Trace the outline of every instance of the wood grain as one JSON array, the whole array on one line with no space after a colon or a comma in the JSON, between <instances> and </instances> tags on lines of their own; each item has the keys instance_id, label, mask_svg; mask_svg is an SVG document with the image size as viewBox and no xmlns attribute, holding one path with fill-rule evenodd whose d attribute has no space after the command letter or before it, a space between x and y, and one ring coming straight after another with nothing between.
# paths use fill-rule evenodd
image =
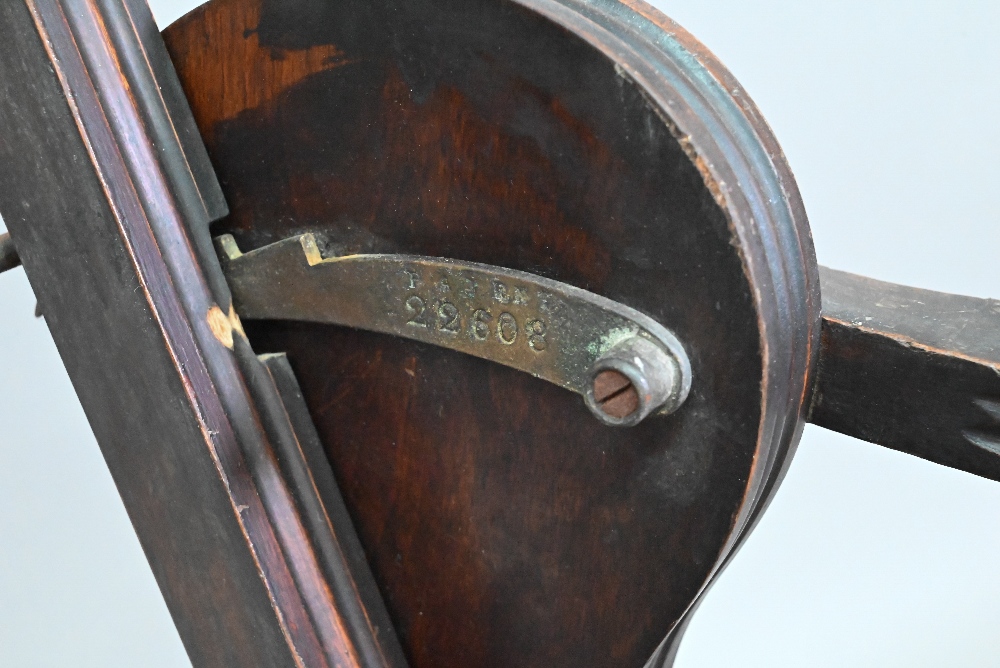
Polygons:
<instances>
[{"instance_id":1,"label":"wood grain","mask_svg":"<svg viewBox=\"0 0 1000 668\"><path fill-rule=\"evenodd\" d=\"M188 399L188 387L197 392L205 386L178 373L177 359L164 343L177 336L192 340L191 325L178 318L168 334L150 302L151 292L161 297L169 284L163 258L155 251L156 243L123 164L95 159L96 152L112 153L116 146L81 55L73 52L74 39L59 2L7 2L0 9L5 40L0 51L3 90L0 117L3 132L0 211L20 251L29 280L45 312L47 322L147 555L159 555L150 562L190 655L195 662L237 665L294 665L251 552L206 440L202 419L214 429L221 412L200 417ZM109 200L109 184L131 200L123 216L124 202ZM38 31L37 20L45 28L50 54ZM67 87L73 92L76 108L69 105ZM60 69L55 71L50 59L59 55ZM182 310L172 294L173 315ZM116 167L119 181L109 172Z\"/></svg>"},{"instance_id":2,"label":"wood grain","mask_svg":"<svg viewBox=\"0 0 1000 668\"><path fill-rule=\"evenodd\" d=\"M244 323L257 352L287 352L409 660L413 666L640 666L660 647L669 659L683 619L764 507L798 436L818 334L818 282L801 204L773 138L703 49L623 5L597 2L213 0L168 29L165 37L233 213L213 231L232 233L245 251L306 231L318 233L329 253L400 252L449 257L520 269L582 287L641 310L672 329L688 347L695 373L691 398L677 414L624 431L600 426L575 396L524 375L480 360L389 337L323 326L274 322Z\"/></svg>"},{"instance_id":3,"label":"wood grain","mask_svg":"<svg viewBox=\"0 0 1000 668\"><path fill-rule=\"evenodd\" d=\"M906 287L823 268L823 335L817 388L809 420L817 425L947 466L1000 482L1000 302Z\"/></svg>"},{"instance_id":4,"label":"wood grain","mask_svg":"<svg viewBox=\"0 0 1000 668\"><path fill-rule=\"evenodd\" d=\"M384 621L380 628L363 618L366 611L341 596L317 547L333 530L307 511L308 488L294 491L274 452L288 452L296 437L271 378L246 341L211 244L208 224L226 212L226 205L163 44L146 4L138 0L27 0L0 4L0 129L0 207L47 322L194 666L402 666L400 651L367 652L366 647L391 648L394 640ZM363 582L365 571L345 574Z\"/></svg>"}]
</instances>

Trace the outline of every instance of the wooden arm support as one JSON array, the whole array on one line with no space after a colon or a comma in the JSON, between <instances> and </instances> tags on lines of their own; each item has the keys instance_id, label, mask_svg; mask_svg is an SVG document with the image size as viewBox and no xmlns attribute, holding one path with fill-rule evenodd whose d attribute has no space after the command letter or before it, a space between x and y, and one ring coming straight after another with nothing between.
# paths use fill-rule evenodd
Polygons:
<instances>
[{"instance_id":1,"label":"wooden arm support","mask_svg":"<svg viewBox=\"0 0 1000 668\"><path fill-rule=\"evenodd\" d=\"M821 355L809 421L820 426L983 477L1000 481L1000 301L960 296L896 285L821 267L823 317Z\"/></svg>"}]
</instances>

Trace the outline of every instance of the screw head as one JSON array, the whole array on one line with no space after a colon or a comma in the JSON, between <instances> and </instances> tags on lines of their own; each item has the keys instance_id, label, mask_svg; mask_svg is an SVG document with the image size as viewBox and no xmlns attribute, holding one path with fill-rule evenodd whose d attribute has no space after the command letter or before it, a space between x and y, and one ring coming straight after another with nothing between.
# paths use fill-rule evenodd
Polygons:
<instances>
[{"instance_id":1,"label":"screw head","mask_svg":"<svg viewBox=\"0 0 1000 668\"><path fill-rule=\"evenodd\" d=\"M633 426L655 411L667 413L677 409L686 397L679 363L664 347L645 337L637 334L618 343L598 358L592 366L590 377L591 381L585 396L586 405L601 422L612 426Z\"/></svg>"},{"instance_id":2,"label":"screw head","mask_svg":"<svg viewBox=\"0 0 1000 668\"><path fill-rule=\"evenodd\" d=\"M593 381L593 390L595 402L604 414L616 419L624 419L639 409L640 403L638 392L630 379L619 371L612 369L606 369L598 372Z\"/></svg>"}]
</instances>

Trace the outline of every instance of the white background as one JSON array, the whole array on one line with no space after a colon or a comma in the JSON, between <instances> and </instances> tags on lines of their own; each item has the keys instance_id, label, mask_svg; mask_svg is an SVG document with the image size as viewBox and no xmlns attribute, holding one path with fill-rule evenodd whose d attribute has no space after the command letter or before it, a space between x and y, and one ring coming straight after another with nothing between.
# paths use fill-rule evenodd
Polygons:
<instances>
[{"instance_id":1,"label":"white background","mask_svg":"<svg viewBox=\"0 0 1000 668\"><path fill-rule=\"evenodd\" d=\"M1000 217L996 205L1000 142L1000 3L982 1L661 0L655 4L706 43L741 80L775 130L797 175L810 215L820 263L915 286L999 298ZM788 477L755 533L706 597L682 646L677 666L843 667L1000 666L1000 485L808 426ZM0 278L0 666L185 666L190 665L43 322L32 317L34 299L21 271ZM161 27L200 3L196 0L152 0Z\"/></svg>"}]
</instances>

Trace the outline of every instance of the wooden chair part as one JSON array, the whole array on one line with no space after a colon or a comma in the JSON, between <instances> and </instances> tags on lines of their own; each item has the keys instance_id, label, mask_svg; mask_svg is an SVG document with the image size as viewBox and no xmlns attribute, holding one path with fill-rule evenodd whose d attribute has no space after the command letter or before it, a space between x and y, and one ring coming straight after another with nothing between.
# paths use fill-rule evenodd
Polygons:
<instances>
[{"instance_id":1,"label":"wooden chair part","mask_svg":"<svg viewBox=\"0 0 1000 668\"><path fill-rule=\"evenodd\" d=\"M673 22L636 0L212 0L159 35L143 0L13 0L0 5L0 208L12 236L0 239L0 271L23 264L192 661L197 666L669 666L696 603L751 530L783 477L805 421L1000 481L997 303L891 285L817 267L802 203L777 143L743 90L710 53ZM239 318L211 239L228 233L247 251L306 232L325 254L404 253L489 264L582 288L641 312L675 332L692 364L691 394L677 411L623 430L598 423L576 395L519 371L421 342L327 324Z\"/></svg>"}]
</instances>

